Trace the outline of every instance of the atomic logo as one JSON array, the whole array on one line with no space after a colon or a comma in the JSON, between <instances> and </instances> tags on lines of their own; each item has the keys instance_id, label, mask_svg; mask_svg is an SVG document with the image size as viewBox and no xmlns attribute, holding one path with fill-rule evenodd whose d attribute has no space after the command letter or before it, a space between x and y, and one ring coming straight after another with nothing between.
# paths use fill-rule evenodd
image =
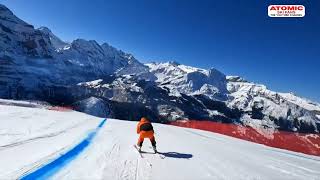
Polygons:
<instances>
[{"instance_id":1,"label":"atomic logo","mask_svg":"<svg viewBox=\"0 0 320 180\"><path fill-rule=\"evenodd\" d=\"M305 7L302 5L272 5L268 6L268 16L271 17L304 17L305 15Z\"/></svg>"}]
</instances>

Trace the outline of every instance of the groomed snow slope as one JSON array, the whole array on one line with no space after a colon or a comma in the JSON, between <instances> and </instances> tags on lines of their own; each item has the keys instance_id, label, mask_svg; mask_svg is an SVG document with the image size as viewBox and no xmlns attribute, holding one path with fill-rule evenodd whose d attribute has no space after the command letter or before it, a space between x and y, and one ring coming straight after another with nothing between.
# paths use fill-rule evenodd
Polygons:
<instances>
[{"instance_id":1,"label":"groomed snow slope","mask_svg":"<svg viewBox=\"0 0 320 180\"><path fill-rule=\"evenodd\" d=\"M203 131L158 124L154 124L160 155L143 153L144 158L140 158L133 146L137 139L135 132L136 122L123 121L108 119L92 140L91 144L73 160L68 163L60 170L50 176L54 179L167 179L187 179L275 179L320 179L320 158L264 146L222 135ZM76 112L59 112L42 109L0 105L0 179L15 179L33 171L57 158L69 150L83 139L87 133L94 129L101 123L102 119ZM145 141L143 151L152 152L150 142Z\"/></svg>"}]
</instances>

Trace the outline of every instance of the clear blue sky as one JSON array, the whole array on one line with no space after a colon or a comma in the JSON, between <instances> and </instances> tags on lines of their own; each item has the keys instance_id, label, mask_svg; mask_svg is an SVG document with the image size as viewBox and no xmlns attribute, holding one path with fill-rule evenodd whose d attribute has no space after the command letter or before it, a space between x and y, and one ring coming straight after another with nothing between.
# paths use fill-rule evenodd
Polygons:
<instances>
[{"instance_id":1,"label":"clear blue sky","mask_svg":"<svg viewBox=\"0 0 320 180\"><path fill-rule=\"evenodd\" d=\"M229 75L240 75L251 81L263 83L273 90L284 92L292 92L311 99L320 102L320 0L232 0L181 0L177 1L171 0L129 0L125 1L119 0L50 0L0 0L0 2L8 7L19 17L36 27L47 26L57 35L64 40L71 41L76 38L93 39L101 43L106 42L118 48L131 53L142 62L175 60L183 64L205 68L214 67ZM302 18L268 18L267 13L267 7L271 4L303 4L306 8L306 16Z\"/></svg>"}]
</instances>

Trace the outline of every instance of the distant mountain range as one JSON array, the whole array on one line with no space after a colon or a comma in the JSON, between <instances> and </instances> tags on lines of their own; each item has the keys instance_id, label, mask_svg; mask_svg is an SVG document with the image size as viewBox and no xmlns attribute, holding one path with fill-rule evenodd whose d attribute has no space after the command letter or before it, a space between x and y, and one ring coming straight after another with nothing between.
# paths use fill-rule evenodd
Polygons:
<instances>
[{"instance_id":1,"label":"distant mountain range","mask_svg":"<svg viewBox=\"0 0 320 180\"><path fill-rule=\"evenodd\" d=\"M0 98L13 99L24 99L45 101L55 105L72 106L79 111L98 116L106 116L121 119L136 120L142 116L147 116L155 122L165 122L185 119L217 121L247 125L258 129L262 128L270 130L283 130L299 132L320 132L320 104L313 102L290 93L280 93L269 90L266 86L249 82L238 76L227 76L213 68L207 70L183 65L176 62L156 63L144 64L140 62L131 55L115 48L106 43L100 44L93 40L77 39L70 43L65 42L52 33L49 28L43 27L37 29L17 17L6 7L0 4Z\"/></svg>"}]
</instances>

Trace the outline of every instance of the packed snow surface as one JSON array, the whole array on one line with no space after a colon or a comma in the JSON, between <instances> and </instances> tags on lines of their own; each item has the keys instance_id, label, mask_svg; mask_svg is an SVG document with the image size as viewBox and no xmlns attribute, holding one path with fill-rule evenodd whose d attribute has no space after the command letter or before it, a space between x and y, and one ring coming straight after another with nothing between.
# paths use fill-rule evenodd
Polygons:
<instances>
[{"instance_id":1,"label":"packed snow surface","mask_svg":"<svg viewBox=\"0 0 320 180\"><path fill-rule=\"evenodd\" d=\"M101 128L93 139L91 144L74 159L66 164L61 170L51 175L51 179L179 179L290 179L320 179L320 157L312 156L269 147L214 133L159 124L154 124L156 138L160 154L152 154L150 141L145 141L142 151L148 152L142 154L144 158L140 157L138 153L133 147L138 138L135 132L137 122L124 121L112 119L107 119L106 123ZM19 107L8 105L0 105L0 179L16 179L36 170L54 160L69 150L82 140L87 134L98 126L102 119L74 111L62 112L36 108Z\"/></svg>"}]
</instances>

